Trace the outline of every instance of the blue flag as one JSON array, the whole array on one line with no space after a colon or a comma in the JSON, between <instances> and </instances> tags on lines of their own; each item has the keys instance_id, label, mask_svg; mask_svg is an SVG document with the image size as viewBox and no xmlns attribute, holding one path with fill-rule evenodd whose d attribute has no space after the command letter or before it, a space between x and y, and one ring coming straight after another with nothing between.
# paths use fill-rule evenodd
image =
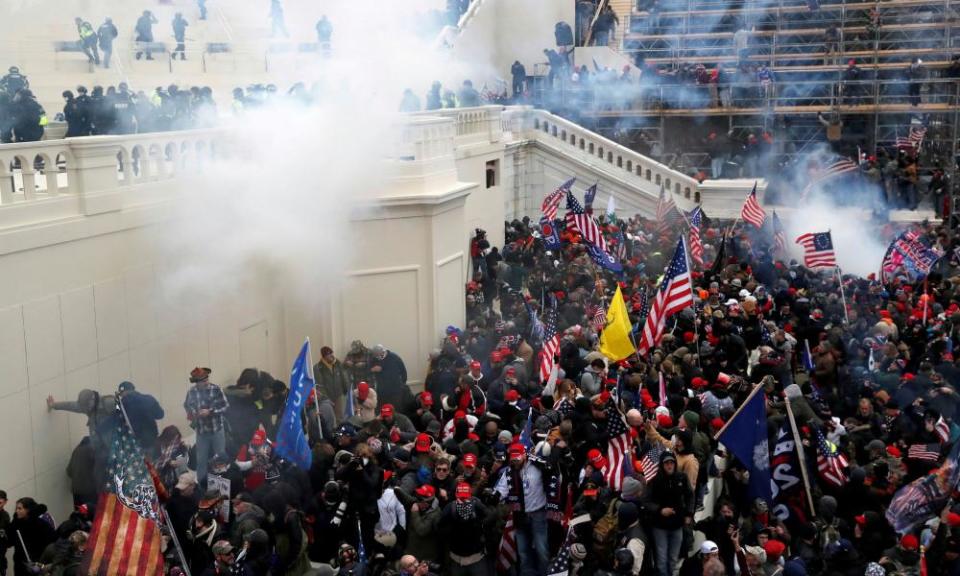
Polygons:
<instances>
[{"instance_id":1,"label":"blue flag","mask_svg":"<svg viewBox=\"0 0 960 576\"><path fill-rule=\"evenodd\" d=\"M532 437L532 408L528 408L528 416L525 424L520 436L519 441L527 450L530 450L534 444Z\"/></svg>"},{"instance_id":2,"label":"blue flag","mask_svg":"<svg viewBox=\"0 0 960 576\"><path fill-rule=\"evenodd\" d=\"M895 531L901 534L908 532L916 525L938 515L949 502L952 494L957 488L960 481L960 442L957 442L952 448L943 465L926 475L901 488L894 496L886 512L886 518Z\"/></svg>"},{"instance_id":3,"label":"blue flag","mask_svg":"<svg viewBox=\"0 0 960 576\"><path fill-rule=\"evenodd\" d=\"M606 252L602 249L588 242L583 244L591 258L600 266L615 273L622 273L623 269L621 264L617 261L616 257Z\"/></svg>"},{"instance_id":4,"label":"blue flag","mask_svg":"<svg viewBox=\"0 0 960 576\"><path fill-rule=\"evenodd\" d=\"M308 361L310 348L308 339L304 344L291 370L290 389L277 433L275 452L283 458L293 463L303 470L308 470L312 463L312 454L304 433L301 417L305 403L314 387L312 368Z\"/></svg>"},{"instance_id":5,"label":"blue flag","mask_svg":"<svg viewBox=\"0 0 960 576\"><path fill-rule=\"evenodd\" d=\"M595 184L586 189L584 197L584 208L587 213L592 213L592 205L594 201L597 191L597 185Z\"/></svg>"},{"instance_id":6,"label":"blue flag","mask_svg":"<svg viewBox=\"0 0 960 576\"><path fill-rule=\"evenodd\" d=\"M758 389L729 423L718 439L744 466L749 472L748 496L750 500L761 497L770 504L772 498L771 487L770 459L768 445L765 393Z\"/></svg>"},{"instance_id":7,"label":"blue flag","mask_svg":"<svg viewBox=\"0 0 960 576\"><path fill-rule=\"evenodd\" d=\"M549 251L559 250L561 247L561 241L558 229L557 228L554 223L546 219L546 217L541 217L540 224L545 249Z\"/></svg>"}]
</instances>

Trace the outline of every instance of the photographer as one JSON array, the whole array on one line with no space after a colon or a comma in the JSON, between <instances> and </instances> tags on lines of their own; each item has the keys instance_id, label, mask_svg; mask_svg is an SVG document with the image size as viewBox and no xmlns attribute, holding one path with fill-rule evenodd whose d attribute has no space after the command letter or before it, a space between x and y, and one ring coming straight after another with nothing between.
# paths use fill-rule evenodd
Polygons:
<instances>
[{"instance_id":1,"label":"photographer","mask_svg":"<svg viewBox=\"0 0 960 576\"><path fill-rule=\"evenodd\" d=\"M347 517L345 521L355 525L359 520L364 547L370 551L374 547L374 529L379 515L377 501L382 492L383 476L369 445L361 442L356 448L356 452L351 459L345 459L338 465L335 475L337 481L343 483L347 489ZM338 458L338 464L342 460Z\"/></svg>"}]
</instances>

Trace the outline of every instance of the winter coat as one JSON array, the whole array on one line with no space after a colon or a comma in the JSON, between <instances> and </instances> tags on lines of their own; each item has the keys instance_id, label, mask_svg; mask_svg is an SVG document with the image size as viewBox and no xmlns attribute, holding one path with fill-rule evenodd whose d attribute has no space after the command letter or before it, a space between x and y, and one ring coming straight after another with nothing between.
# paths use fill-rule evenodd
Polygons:
<instances>
[{"instance_id":1,"label":"winter coat","mask_svg":"<svg viewBox=\"0 0 960 576\"><path fill-rule=\"evenodd\" d=\"M440 558L441 548L439 527L443 511L434 499L426 511L413 510L407 515L408 527L408 538L405 552L419 558Z\"/></svg>"},{"instance_id":2,"label":"winter coat","mask_svg":"<svg viewBox=\"0 0 960 576\"><path fill-rule=\"evenodd\" d=\"M668 530L675 530L683 527L685 517L694 515L694 504L693 491L687 475L680 472L678 467L672 475L667 475L664 470L662 459L659 472L649 486L646 495L647 500L645 505L653 515L651 523L653 527ZM672 508L675 512L672 516L666 517L661 514L661 510L665 508Z\"/></svg>"}]
</instances>

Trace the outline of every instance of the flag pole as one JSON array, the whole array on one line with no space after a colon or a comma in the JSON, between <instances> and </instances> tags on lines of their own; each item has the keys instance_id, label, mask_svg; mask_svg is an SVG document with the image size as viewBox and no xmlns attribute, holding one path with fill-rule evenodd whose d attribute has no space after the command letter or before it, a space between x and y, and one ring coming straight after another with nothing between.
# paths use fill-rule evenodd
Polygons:
<instances>
[{"instance_id":1,"label":"flag pole","mask_svg":"<svg viewBox=\"0 0 960 576\"><path fill-rule=\"evenodd\" d=\"M761 384L757 384L745 400L719 431L713 436L714 440L717 440L727 428L735 419L758 392L763 388Z\"/></svg>"},{"instance_id":2,"label":"flag pole","mask_svg":"<svg viewBox=\"0 0 960 576\"><path fill-rule=\"evenodd\" d=\"M699 329L695 303L691 304L691 306L694 310L694 318L695 340L697 353L696 356L698 369L701 365L700 354ZM690 257L688 248L686 244L686 238L682 238L684 243L684 254L686 258L686 263L688 271L691 275L691 284L692 282L692 267L690 263Z\"/></svg>"},{"instance_id":3,"label":"flag pole","mask_svg":"<svg viewBox=\"0 0 960 576\"><path fill-rule=\"evenodd\" d=\"M318 436L320 440L323 440L324 438L319 407L320 400L318 390L318 385L314 377L314 396L317 422L318 426ZM313 371L312 351L312 347L310 344L310 337L306 336L307 352L307 362L309 370Z\"/></svg>"},{"instance_id":4,"label":"flag pole","mask_svg":"<svg viewBox=\"0 0 960 576\"><path fill-rule=\"evenodd\" d=\"M812 497L803 446L794 417L789 397L785 397L785 404L790 425L798 452L800 469L808 504L811 512L811 516L816 517L816 511Z\"/></svg>"},{"instance_id":5,"label":"flag pole","mask_svg":"<svg viewBox=\"0 0 960 576\"><path fill-rule=\"evenodd\" d=\"M840 289L841 297L844 310L844 322L849 325L849 318L842 278L842 273L840 267L836 265L835 269Z\"/></svg>"}]
</instances>

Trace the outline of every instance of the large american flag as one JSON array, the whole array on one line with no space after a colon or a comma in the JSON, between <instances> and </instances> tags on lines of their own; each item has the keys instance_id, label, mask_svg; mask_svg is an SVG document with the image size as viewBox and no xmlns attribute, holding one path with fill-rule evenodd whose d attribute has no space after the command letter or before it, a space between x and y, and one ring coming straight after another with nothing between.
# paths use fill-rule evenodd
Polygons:
<instances>
[{"instance_id":1,"label":"large american flag","mask_svg":"<svg viewBox=\"0 0 960 576\"><path fill-rule=\"evenodd\" d=\"M606 242L600 230L592 216L586 213L571 191L566 190L567 207L568 211L565 219L567 228L579 233L585 242L592 244L604 252L608 252Z\"/></svg>"},{"instance_id":2,"label":"large american flag","mask_svg":"<svg viewBox=\"0 0 960 576\"><path fill-rule=\"evenodd\" d=\"M907 137L897 137L896 142L897 148L906 148L919 149L922 145L924 139L927 132L927 128L922 126L912 126Z\"/></svg>"},{"instance_id":3,"label":"large american flag","mask_svg":"<svg viewBox=\"0 0 960 576\"><path fill-rule=\"evenodd\" d=\"M638 350L639 356L645 356L656 346L663 334L667 318L685 308L693 304L693 296L691 278L687 260L685 241L681 236L674 255L664 274L663 280L656 295L646 320Z\"/></svg>"},{"instance_id":4,"label":"large american flag","mask_svg":"<svg viewBox=\"0 0 960 576\"><path fill-rule=\"evenodd\" d=\"M109 576L150 576L163 573L164 559L161 551L160 510L156 489L150 476L140 447L128 423L118 412L115 416L116 423L107 464L109 487L99 497L96 514L84 556L81 572L86 575Z\"/></svg>"},{"instance_id":5,"label":"large american flag","mask_svg":"<svg viewBox=\"0 0 960 576\"><path fill-rule=\"evenodd\" d=\"M820 478L829 484L839 488L844 486L847 481L846 471L848 464L846 457L841 453L839 453L835 446L828 442L821 431L818 428L815 432L817 443L817 465Z\"/></svg>"},{"instance_id":6,"label":"large american flag","mask_svg":"<svg viewBox=\"0 0 960 576\"><path fill-rule=\"evenodd\" d=\"M915 444L908 447L907 458L910 459L931 462L938 462L940 455L940 445L936 444Z\"/></svg>"},{"instance_id":7,"label":"large american flag","mask_svg":"<svg viewBox=\"0 0 960 576\"><path fill-rule=\"evenodd\" d=\"M772 221L773 225L774 245L775 252L781 252L785 250L786 243L785 230L775 210L773 212L773 216Z\"/></svg>"},{"instance_id":8,"label":"large american flag","mask_svg":"<svg viewBox=\"0 0 960 576\"><path fill-rule=\"evenodd\" d=\"M941 443L945 443L949 440L950 436L950 429L949 425L942 416L940 416L934 427L936 433L939 438Z\"/></svg>"},{"instance_id":9,"label":"large american flag","mask_svg":"<svg viewBox=\"0 0 960 576\"><path fill-rule=\"evenodd\" d=\"M837 266L834 249L830 232L823 233L807 233L800 236L796 239L796 243L800 244L804 249L804 266L811 269L820 268L832 268Z\"/></svg>"},{"instance_id":10,"label":"large american flag","mask_svg":"<svg viewBox=\"0 0 960 576\"><path fill-rule=\"evenodd\" d=\"M541 356L539 370L540 377L542 382L547 382L553 369L555 362L555 356L559 350L561 335L558 330L558 313L555 300L548 310L545 319L544 326L543 347L541 352Z\"/></svg>"},{"instance_id":11,"label":"large american flag","mask_svg":"<svg viewBox=\"0 0 960 576\"><path fill-rule=\"evenodd\" d=\"M652 443L650 447L641 460L641 466L645 481L648 485L657 476L659 469L659 461L662 454L665 450L665 446L659 443Z\"/></svg>"},{"instance_id":12,"label":"large american flag","mask_svg":"<svg viewBox=\"0 0 960 576\"><path fill-rule=\"evenodd\" d=\"M800 196L801 200L805 200L811 191L816 187L834 178L847 174L859 171L859 165L848 158L839 158L821 170L814 176L811 179L802 191Z\"/></svg>"},{"instance_id":13,"label":"large american flag","mask_svg":"<svg viewBox=\"0 0 960 576\"><path fill-rule=\"evenodd\" d=\"M678 225L682 220L682 216L673 199L671 194L667 191L663 182L661 182L660 192L656 209L656 220L658 224L658 230L662 232L669 229L674 226Z\"/></svg>"},{"instance_id":14,"label":"large american flag","mask_svg":"<svg viewBox=\"0 0 960 576\"><path fill-rule=\"evenodd\" d=\"M552 222L556 219L559 206L575 180L575 177L564 183L559 187L544 198L542 205L542 212L547 221Z\"/></svg>"},{"instance_id":15,"label":"large american flag","mask_svg":"<svg viewBox=\"0 0 960 576\"><path fill-rule=\"evenodd\" d=\"M512 566L516 565L518 561L518 551L516 541L515 528L513 524L512 513L507 518L507 519L501 539L497 557L497 563L496 568L498 572L505 573L509 572Z\"/></svg>"},{"instance_id":16,"label":"large american flag","mask_svg":"<svg viewBox=\"0 0 960 576\"><path fill-rule=\"evenodd\" d=\"M605 409L607 416L608 447L607 454L607 466L604 473L606 483L611 489L617 491L621 490L624 476L632 472L631 455L631 439L628 426L623 415L612 400L609 400Z\"/></svg>"},{"instance_id":17,"label":"large american flag","mask_svg":"<svg viewBox=\"0 0 960 576\"><path fill-rule=\"evenodd\" d=\"M698 206L693 211L690 216L690 252L691 258L699 267L703 268L703 247L700 234L700 230L702 222L702 209Z\"/></svg>"},{"instance_id":18,"label":"large american flag","mask_svg":"<svg viewBox=\"0 0 960 576\"><path fill-rule=\"evenodd\" d=\"M748 196L741 210L741 218L745 221L753 224L756 228L761 229L765 220L766 216L765 212L760 205L756 196L757 186L755 181L751 192Z\"/></svg>"}]
</instances>

